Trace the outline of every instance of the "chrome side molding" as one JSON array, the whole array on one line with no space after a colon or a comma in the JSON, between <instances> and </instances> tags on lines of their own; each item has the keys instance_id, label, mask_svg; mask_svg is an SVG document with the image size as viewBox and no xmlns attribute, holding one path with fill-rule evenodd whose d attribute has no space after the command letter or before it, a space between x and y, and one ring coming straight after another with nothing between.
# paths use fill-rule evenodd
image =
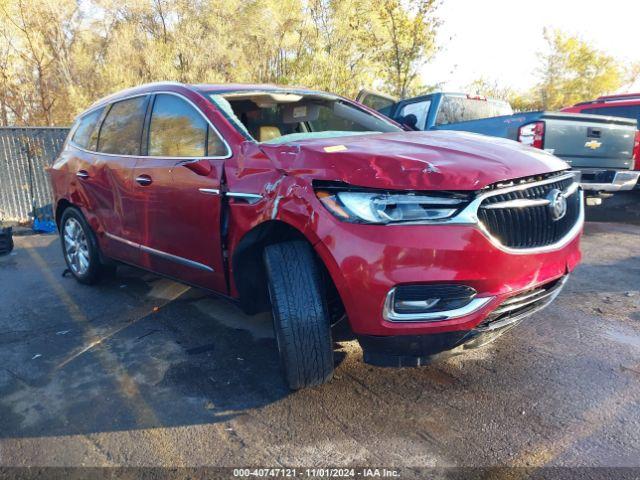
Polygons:
<instances>
[{"instance_id":1,"label":"chrome side molding","mask_svg":"<svg viewBox=\"0 0 640 480\"><path fill-rule=\"evenodd\" d=\"M220 190L219 189L209 188L198 188L199 192L206 194L213 195L218 195L220 194Z\"/></svg>"},{"instance_id":2,"label":"chrome side molding","mask_svg":"<svg viewBox=\"0 0 640 480\"><path fill-rule=\"evenodd\" d=\"M240 199L245 201L250 204L254 204L261 200L264 197L260 194L249 193L235 192L227 192L226 194L228 197Z\"/></svg>"},{"instance_id":3,"label":"chrome side molding","mask_svg":"<svg viewBox=\"0 0 640 480\"><path fill-rule=\"evenodd\" d=\"M198 262L182 257L175 255L140 244L139 244L107 232L105 234L108 238L138 249L145 252L182 265L206 271L211 272L215 271L213 268Z\"/></svg>"},{"instance_id":4,"label":"chrome side molding","mask_svg":"<svg viewBox=\"0 0 640 480\"><path fill-rule=\"evenodd\" d=\"M214 269L208 266L198 262L182 257L178 256L143 245L140 245L140 249L144 252L148 253L173 262L190 267L210 272L214 272Z\"/></svg>"}]
</instances>

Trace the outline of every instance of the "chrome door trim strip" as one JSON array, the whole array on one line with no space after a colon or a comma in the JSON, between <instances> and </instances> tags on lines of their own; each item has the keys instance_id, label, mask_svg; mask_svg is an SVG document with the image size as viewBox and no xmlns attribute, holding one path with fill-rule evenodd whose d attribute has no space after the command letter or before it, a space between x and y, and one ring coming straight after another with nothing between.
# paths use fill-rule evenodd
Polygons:
<instances>
[{"instance_id":1,"label":"chrome door trim strip","mask_svg":"<svg viewBox=\"0 0 640 480\"><path fill-rule=\"evenodd\" d=\"M134 248L137 248L145 252L179 264L210 272L214 272L214 269L206 265L186 258L175 255L143 245L131 241L107 232L104 232L106 236L111 239L125 244Z\"/></svg>"},{"instance_id":2,"label":"chrome door trim strip","mask_svg":"<svg viewBox=\"0 0 640 480\"><path fill-rule=\"evenodd\" d=\"M105 232L105 235L109 238L116 241L123 243L134 248L139 248L140 244L131 241L118 236L112 234L108 232Z\"/></svg>"},{"instance_id":3,"label":"chrome door trim strip","mask_svg":"<svg viewBox=\"0 0 640 480\"><path fill-rule=\"evenodd\" d=\"M226 195L233 198L237 198L246 200L250 204L256 203L264 197L260 194L249 193L237 192L227 192Z\"/></svg>"},{"instance_id":4,"label":"chrome door trim strip","mask_svg":"<svg viewBox=\"0 0 640 480\"><path fill-rule=\"evenodd\" d=\"M199 188L198 190L202 193L212 195L218 195L220 194L220 190L219 189L211 188Z\"/></svg>"},{"instance_id":5,"label":"chrome door trim strip","mask_svg":"<svg viewBox=\"0 0 640 480\"><path fill-rule=\"evenodd\" d=\"M210 272L214 272L214 269L208 266L198 262L178 256L159 250L144 245L140 245L140 249L144 252L151 254L176 263L206 271Z\"/></svg>"}]
</instances>

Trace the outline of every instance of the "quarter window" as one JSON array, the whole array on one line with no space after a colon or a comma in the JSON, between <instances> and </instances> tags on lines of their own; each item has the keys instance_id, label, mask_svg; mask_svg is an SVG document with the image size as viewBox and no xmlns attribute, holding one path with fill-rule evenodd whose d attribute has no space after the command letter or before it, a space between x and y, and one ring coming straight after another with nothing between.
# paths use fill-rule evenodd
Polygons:
<instances>
[{"instance_id":1,"label":"quarter window","mask_svg":"<svg viewBox=\"0 0 640 480\"><path fill-rule=\"evenodd\" d=\"M226 152L226 148L223 142L211 128L208 123L198 111L186 101L174 95L158 94L154 103L149 129L149 140L148 155L164 157L186 157L223 156Z\"/></svg>"},{"instance_id":2,"label":"quarter window","mask_svg":"<svg viewBox=\"0 0 640 480\"><path fill-rule=\"evenodd\" d=\"M72 141L78 146L90 150L95 150L96 148L98 132L97 123L101 116L104 109L100 108L86 115L79 120L79 124L75 131Z\"/></svg>"},{"instance_id":3,"label":"quarter window","mask_svg":"<svg viewBox=\"0 0 640 480\"><path fill-rule=\"evenodd\" d=\"M121 101L113 104L106 117L100 130L98 145L98 152L125 155L139 155L143 124L146 111L147 96L140 96Z\"/></svg>"}]
</instances>

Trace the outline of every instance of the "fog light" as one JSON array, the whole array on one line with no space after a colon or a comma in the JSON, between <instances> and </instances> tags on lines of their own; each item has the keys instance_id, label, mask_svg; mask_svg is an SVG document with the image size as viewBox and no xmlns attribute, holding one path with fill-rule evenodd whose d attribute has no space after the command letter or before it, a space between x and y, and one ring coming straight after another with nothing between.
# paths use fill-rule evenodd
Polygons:
<instances>
[{"instance_id":1,"label":"fog light","mask_svg":"<svg viewBox=\"0 0 640 480\"><path fill-rule=\"evenodd\" d=\"M469 303L477 294L476 290L468 286L462 285L404 285L395 288L393 308L398 313L422 313L443 311L450 310L462 307Z\"/></svg>"},{"instance_id":2,"label":"fog light","mask_svg":"<svg viewBox=\"0 0 640 480\"><path fill-rule=\"evenodd\" d=\"M402 285L391 289L387 296L384 307L383 316L386 320L395 322L412 321L439 321L467 315L481 308L489 302L494 297L476 298L477 291L471 287L463 285Z\"/></svg>"}]
</instances>

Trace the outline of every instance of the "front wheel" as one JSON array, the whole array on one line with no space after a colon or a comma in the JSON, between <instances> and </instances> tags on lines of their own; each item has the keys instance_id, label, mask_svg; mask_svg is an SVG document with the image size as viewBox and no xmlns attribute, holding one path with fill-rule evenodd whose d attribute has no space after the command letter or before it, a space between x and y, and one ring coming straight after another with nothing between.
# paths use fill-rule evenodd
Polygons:
<instances>
[{"instance_id":1,"label":"front wheel","mask_svg":"<svg viewBox=\"0 0 640 480\"><path fill-rule=\"evenodd\" d=\"M69 207L63 213L60 224L60 232L63 254L69 270L78 282L85 284L94 284L102 277L105 272L105 266L101 264L98 244L93 232L81 213L73 207Z\"/></svg>"},{"instance_id":2,"label":"front wheel","mask_svg":"<svg viewBox=\"0 0 640 480\"><path fill-rule=\"evenodd\" d=\"M288 386L293 390L325 383L331 379L334 367L330 321L322 286L321 273L310 245L303 241L291 241L267 246L264 252L264 260L268 281L269 294L271 302L275 335L282 365Z\"/></svg>"}]
</instances>

